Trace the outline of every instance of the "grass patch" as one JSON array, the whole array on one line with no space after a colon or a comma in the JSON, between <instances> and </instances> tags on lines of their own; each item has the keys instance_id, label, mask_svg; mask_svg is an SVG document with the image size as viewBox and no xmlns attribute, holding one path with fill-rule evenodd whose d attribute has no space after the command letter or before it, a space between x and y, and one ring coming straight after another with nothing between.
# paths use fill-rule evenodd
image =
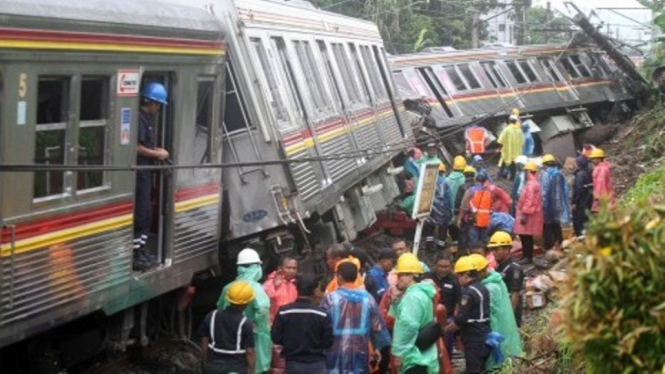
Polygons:
<instances>
[{"instance_id":1,"label":"grass patch","mask_svg":"<svg viewBox=\"0 0 665 374\"><path fill-rule=\"evenodd\" d=\"M665 164L661 164L656 170L642 175L637 181L635 185L625 194L621 201L621 204L624 208L632 206L641 201L648 201L652 204L659 204L665 202L665 196L663 193L665 185Z\"/></svg>"}]
</instances>

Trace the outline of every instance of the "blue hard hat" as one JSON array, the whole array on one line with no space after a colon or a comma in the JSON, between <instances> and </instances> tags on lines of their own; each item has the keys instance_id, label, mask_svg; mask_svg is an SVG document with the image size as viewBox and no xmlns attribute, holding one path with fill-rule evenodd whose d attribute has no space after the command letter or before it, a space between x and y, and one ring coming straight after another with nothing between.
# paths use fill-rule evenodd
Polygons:
<instances>
[{"instance_id":1,"label":"blue hard hat","mask_svg":"<svg viewBox=\"0 0 665 374\"><path fill-rule=\"evenodd\" d=\"M159 83L153 82L145 85L141 93L141 97L166 105L169 103L167 101L168 97L167 92L164 86Z\"/></svg>"}]
</instances>

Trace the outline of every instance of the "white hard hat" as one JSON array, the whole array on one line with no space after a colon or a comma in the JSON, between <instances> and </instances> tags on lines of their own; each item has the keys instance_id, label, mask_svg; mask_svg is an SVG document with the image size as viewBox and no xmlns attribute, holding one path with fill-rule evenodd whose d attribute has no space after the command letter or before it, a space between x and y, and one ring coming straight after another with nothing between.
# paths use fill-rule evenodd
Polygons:
<instances>
[{"instance_id":1,"label":"white hard hat","mask_svg":"<svg viewBox=\"0 0 665 374\"><path fill-rule=\"evenodd\" d=\"M528 162L528 158L526 156L522 155L519 156L515 158L515 163L524 165Z\"/></svg>"},{"instance_id":2,"label":"white hard hat","mask_svg":"<svg viewBox=\"0 0 665 374\"><path fill-rule=\"evenodd\" d=\"M517 121L519 119L516 115L512 115L512 113L509 117L509 120L513 120Z\"/></svg>"},{"instance_id":3,"label":"white hard hat","mask_svg":"<svg viewBox=\"0 0 665 374\"><path fill-rule=\"evenodd\" d=\"M239 252L237 259L237 265L241 265L260 264L262 263L257 252L253 249L249 248L245 248Z\"/></svg>"}]
</instances>

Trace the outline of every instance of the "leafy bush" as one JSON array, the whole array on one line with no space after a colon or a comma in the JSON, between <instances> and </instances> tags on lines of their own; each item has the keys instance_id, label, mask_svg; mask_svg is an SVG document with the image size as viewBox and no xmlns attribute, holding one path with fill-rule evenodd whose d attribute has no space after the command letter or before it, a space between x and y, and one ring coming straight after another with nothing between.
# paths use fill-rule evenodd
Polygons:
<instances>
[{"instance_id":1,"label":"leafy bush","mask_svg":"<svg viewBox=\"0 0 665 374\"><path fill-rule=\"evenodd\" d=\"M643 204L628 211L621 209L604 209L588 224L586 240L576 247L569 259L568 270L571 276L563 291L563 306L568 320L562 325L566 339L586 363L588 372L599 373L645 373L660 372L665 364L665 207Z\"/></svg>"}]
</instances>

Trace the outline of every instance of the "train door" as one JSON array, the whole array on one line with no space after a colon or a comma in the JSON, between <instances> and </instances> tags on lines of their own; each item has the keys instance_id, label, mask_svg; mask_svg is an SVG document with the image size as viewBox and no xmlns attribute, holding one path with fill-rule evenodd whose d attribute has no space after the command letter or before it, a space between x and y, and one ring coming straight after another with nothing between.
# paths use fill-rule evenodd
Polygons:
<instances>
[{"instance_id":1,"label":"train door","mask_svg":"<svg viewBox=\"0 0 665 374\"><path fill-rule=\"evenodd\" d=\"M170 266L171 253L172 249L169 244L173 234L171 228L167 223L172 222L173 209L168 208L173 206L173 176L171 170L157 170L151 172L147 182L137 176L137 188L135 218L135 237L134 248L141 248L144 252L140 254L135 253L134 260L134 268L138 270L153 269L161 265ZM163 160L152 160L152 165L159 166L172 164L174 133L174 73L146 71L143 75L141 85L142 90L151 83L160 83L166 88L168 103L160 107L152 126L153 147L166 150L170 156ZM141 214L140 210L149 205L149 226L143 231L140 221ZM150 192L149 196L137 192L141 189L140 183L150 183ZM147 203L141 199L148 199L150 204L144 205ZM143 106L143 101L138 105Z\"/></svg>"}]
</instances>

